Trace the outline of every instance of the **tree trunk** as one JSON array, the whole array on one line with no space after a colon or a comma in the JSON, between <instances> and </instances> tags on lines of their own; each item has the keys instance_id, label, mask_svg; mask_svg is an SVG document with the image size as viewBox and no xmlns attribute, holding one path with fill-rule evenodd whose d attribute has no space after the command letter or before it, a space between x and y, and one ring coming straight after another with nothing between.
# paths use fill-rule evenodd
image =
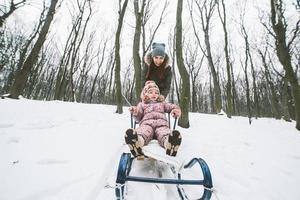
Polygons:
<instances>
[{"instance_id":1,"label":"tree trunk","mask_svg":"<svg viewBox=\"0 0 300 200\"><path fill-rule=\"evenodd\" d=\"M211 107L210 112L212 113L216 113L215 102L215 98L213 88L211 77L211 74L209 77L209 97L211 105Z\"/></svg>"},{"instance_id":2,"label":"tree trunk","mask_svg":"<svg viewBox=\"0 0 300 200\"><path fill-rule=\"evenodd\" d=\"M225 44L224 48L226 63L227 77L226 90L227 102L227 106L226 113L228 118L231 118L233 111L232 91L231 78L231 69L229 56L228 39L228 34L226 24L226 11L225 7L224 0L221 0L223 11L223 16L221 16L221 13L219 7L219 2L218 5L218 12L222 23L224 34L224 40Z\"/></svg>"},{"instance_id":3,"label":"tree trunk","mask_svg":"<svg viewBox=\"0 0 300 200\"><path fill-rule=\"evenodd\" d=\"M232 85L231 83L232 87L232 105L233 111L232 109L233 113L231 114L235 115L237 114L236 103L238 97L237 96L236 87L235 80L232 67L232 64L230 64L231 70L231 75Z\"/></svg>"},{"instance_id":4,"label":"tree trunk","mask_svg":"<svg viewBox=\"0 0 300 200\"><path fill-rule=\"evenodd\" d=\"M120 38L123 22L123 20L128 2L128 0L125 0L122 6L122 8L120 7L119 13L118 26L116 34L115 43L115 64L116 62L115 71L115 91L117 107L116 113L122 114L123 112L123 107L122 109L123 104L122 97L121 85L120 74L121 67L120 52ZM119 2L121 5L121 0Z\"/></svg>"},{"instance_id":5,"label":"tree trunk","mask_svg":"<svg viewBox=\"0 0 300 200\"><path fill-rule=\"evenodd\" d=\"M272 113L276 120L277 119L281 119L281 115L279 107L279 101L275 90L274 85L271 79L270 72L269 73L268 67L266 61L265 53L263 54L259 49L259 53L262 59L262 61L265 71L265 75L267 83L268 83L271 94L271 101Z\"/></svg>"},{"instance_id":6,"label":"tree trunk","mask_svg":"<svg viewBox=\"0 0 300 200\"><path fill-rule=\"evenodd\" d=\"M291 61L290 48L290 47L298 32L299 34L299 24L300 20L298 20L295 31L294 32L294 36L287 46L286 41L286 28L284 24L284 19L282 7L282 1L280 0L270 0L271 8L271 17L272 27L275 33L275 44L276 46L277 56L285 71L286 72L286 76L291 85L292 92L294 100L295 106L296 125L296 129L300 131L300 90L296 73L294 72Z\"/></svg>"},{"instance_id":7,"label":"tree trunk","mask_svg":"<svg viewBox=\"0 0 300 200\"><path fill-rule=\"evenodd\" d=\"M214 100L214 106L216 110L216 114L220 112L222 108L221 89L220 87L218 75L215 68L212 56L210 41L209 33L210 27L210 21L216 5L216 1L212 0L208 1L204 1L202 7L198 1L196 1L200 14L200 16L202 24L202 29L204 33L204 37L206 49L206 55L210 69L213 80Z\"/></svg>"},{"instance_id":8,"label":"tree trunk","mask_svg":"<svg viewBox=\"0 0 300 200\"><path fill-rule=\"evenodd\" d=\"M133 61L135 73L135 86L136 100L138 101L140 98L141 90L142 86L141 79L141 72L142 70L140 54L139 55L140 49L140 40L142 23L143 19L142 18L144 14L144 8L146 3L145 0L142 1L141 10L139 8L139 0L134 0L134 10L136 21L135 31L133 43Z\"/></svg>"},{"instance_id":9,"label":"tree trunk","mask_svg":"<svg viewBox=\"0 0 300 200\"><path fill-rule=\"evenodd\" d=\"M56 3L57 5L58 0L51 0L51 4L50 6L46 17L45 22L42 28L39 36L32 50L25 61L22 68L16 75L15 81L14 82L10 90L10 94L12 98L18 98L18 96L22 94L28 78L30 71L32 68L36 63L37 62L39 53L45 41L47 33L48 33L50 26L51 22L52 22L55 11Z\"/></svg>"},{"instance_id":10,"label":"tree trunk","mask_svg":"<svg viewBox=\"0 0 300 200\"><path fill-rule=\"evenodd\" d=\"M245 45L245 64L244 71L245 75L246 91L246 98L247 110L249 122L250 125L252 121L251 119L252 117L251 107L250 90L248 76L248 61L249 53L250 49L249 48L248 36L244 26L244 24L242 24L242 32L244 37Z\"/></svg>"},{"instance_id":11,"label":"tree trunk","mask_svg":"<svg viewBox=\"0 0 300 200\"><path fill-rule=\"evenodd\" d=\"M260 116L260 111L259 102L259 98L257 90L256 81L256 76L257 76L255 71L253 62L252 57L250 51L248 53L250 62L252 78L252 84L253 90L254 102L255 118L261 117Z\"/></svg>"},{"instance_id":12,"label":"tree trunk","mask_svg":"<svg viewBox=\"0 0 300 200\"><path fill-rule=\"evenodd\" d=\"M97 54L98 60L97 62L98 66L97 71L95 75L94 80L93 80L90 94L89 99L89 103L92 103L93 94L95 89L96 83L97 80L99 75L101 66L103 65L105 53L107 43L107 39L105 42L104 40L104 43L102 51L101 59L99 62L99 55L100 49L98 49L98 56Z\"/></svg>"},{"instance_id":13,"label":"tree trunk","mask_svg":"<svg viewBox=\"0 0 300 200\"><path fill-rule=\"evenodd\" d=\"M286 77L283 77L283 91L282 95L283 101L283 116L284 114L283 119L286 121L291 122L291 117L289 113L288 104L288 85Z\"/></svg>"},{"instance_id":14,"label":"tree trunk","mask_svg":"<svg viewBox=\"0 0 300 200\"><path fill-rule=\"evenodd\" d=\"M180 107L182 111L182 115L178 121L178 125L184 128L189 128L189 117L190 97L190 82L189 75L185 67L183 59L182 50L182 12L183 0L178 0L177 10L176 15L176 58L178 69L181 77L182 83L182 85L180 95Z\"/></svg>"}]
</instances>

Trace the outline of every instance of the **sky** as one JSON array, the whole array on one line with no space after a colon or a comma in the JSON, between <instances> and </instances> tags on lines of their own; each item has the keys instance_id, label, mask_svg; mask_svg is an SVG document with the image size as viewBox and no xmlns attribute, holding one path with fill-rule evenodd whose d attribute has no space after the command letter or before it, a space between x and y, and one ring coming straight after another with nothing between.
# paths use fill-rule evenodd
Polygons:
<instances>
[{"instance_id":1,"label":"sky","mask_svg":"<svg viewBox=\"0 0 300 200\"><path fill-rule=\"evenodd\" d=\"M114 189L119 158L123 152L128 152L128 148L124 143L124 134L126 129L130 127L130 114L126 107L123 114L115 114L116 106L96 104L86 104L56 101L48 101L0 99L0 196L0 200L111 200L115 199ZM254 119L249 126L247 118L234 116L230 119L223 115L189 113L190 128L186 129L175 126L181 132L183 139L182 144L175 159L184 165L194 157L201 157L206 161L211 171L214 191L211 200L281 200L285 199L292 200L300 199L300 137L299 132L295 128L295 122L288 123L284 121L267 118ZM167 185L130 182L126 184L127 200L160 200L179 199L175 186ZM131 175L151 177L157 177L157 170L161 169L164 177L170 176L169 167L163 162L146 160L133 162ZM185 189L191 199L199 198L203 189L201 186L186 186ZM180 171L184 178L201 179L201 173L198 168ZM165 152L154 142L152 147L153 151Z\"/></svg>"}]
</instances>

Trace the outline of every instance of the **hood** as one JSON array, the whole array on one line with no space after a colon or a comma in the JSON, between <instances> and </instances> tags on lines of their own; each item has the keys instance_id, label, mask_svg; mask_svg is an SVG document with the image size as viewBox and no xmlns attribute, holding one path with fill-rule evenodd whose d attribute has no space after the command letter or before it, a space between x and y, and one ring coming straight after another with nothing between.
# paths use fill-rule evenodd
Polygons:
<instances>
[{"instance_id":1,"label":"hood","mask_svg":"<svg viewBox=\"0 0 300 200\"><path fill-rule=\"evenodd\" d=\"M150 66L152 59L151 52L149 52L145 55L144 59L144 63L145 62L147 66ZM163 67L168 68L166 67L170 66L171 61L167 53L165 57L166 61L165 66Z\"/></svg>"}]
</instances>

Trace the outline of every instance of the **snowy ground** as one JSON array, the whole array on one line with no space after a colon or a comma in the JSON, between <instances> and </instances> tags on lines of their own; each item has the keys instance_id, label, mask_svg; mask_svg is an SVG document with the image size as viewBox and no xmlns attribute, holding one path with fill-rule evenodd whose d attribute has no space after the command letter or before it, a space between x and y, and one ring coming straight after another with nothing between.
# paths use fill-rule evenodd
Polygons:
<instances>
[{"instance_id":1,"label":"snowy ground","mask_svg":"<svg viewBox=\"0 0 300 200\"><path fill-rule=\"evenodd\" d=\"M0 200L107 200L114 199L114 189L103 187L107 185L113 186L118 163L121 152L127 148L123 143L124 132L130 125L130 116L125 106L123 115L115 114L116 106L80 104L56 101L44 102L23 99L19 100L1 99L0 107ZM266 119L254 120L250 127L247 118L241 117L235 117L228 119L224 116L190 113L190 120L191 127L187 129L180 129L184 140L177 156L187 161L194 157L202 157L209 165L212 175L215 192L212 199L227 200L281 200L285 199L289 200L300 199L300 133L295 128L295 123L287 123L282 120ZM158 192L158 186L139 183L131 183L128 187L128 199L141 199L138 195L143 195L143 200L150 199L176 199L176 190L171 186L164 187L165 195ZM143 171L147 174L154 172L153 165L146 162L139 162L133 170ZM192 193L200 189L193 187Z\"/></svg>"}]
</instances>

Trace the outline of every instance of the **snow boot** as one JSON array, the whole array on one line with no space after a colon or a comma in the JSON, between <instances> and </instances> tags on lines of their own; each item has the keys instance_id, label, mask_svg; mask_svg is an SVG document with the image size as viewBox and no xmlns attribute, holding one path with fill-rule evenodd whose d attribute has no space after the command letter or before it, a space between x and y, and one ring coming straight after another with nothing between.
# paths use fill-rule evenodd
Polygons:
<instances>
[{"instance_id":1,"label":"snow boot","mask_svg":"<svg viewBox=\"0 0 300 200\"><path fill-rule=\"evenodd\" d=\"M168 136L167 141L165 146L166 150L166 154L172 156L176 156L178 149L181 143L182 138L181 137L180 132L176 130L173 130L171 134Z\"/></svg>"},{"instance_id":2,"label":"snow boot","mask_svg":"<svg viewBox=\"0 0 300 200\"><path fill-rule=\"evenodd\" d=\"M144 157L140 143L138 140L138 136L135 130L131 129L128 129L125 134L125 141L128 146L129 146L130 151L134 157L137 157L137 159L143 159Z\"/></svg>"}]
</instances>

